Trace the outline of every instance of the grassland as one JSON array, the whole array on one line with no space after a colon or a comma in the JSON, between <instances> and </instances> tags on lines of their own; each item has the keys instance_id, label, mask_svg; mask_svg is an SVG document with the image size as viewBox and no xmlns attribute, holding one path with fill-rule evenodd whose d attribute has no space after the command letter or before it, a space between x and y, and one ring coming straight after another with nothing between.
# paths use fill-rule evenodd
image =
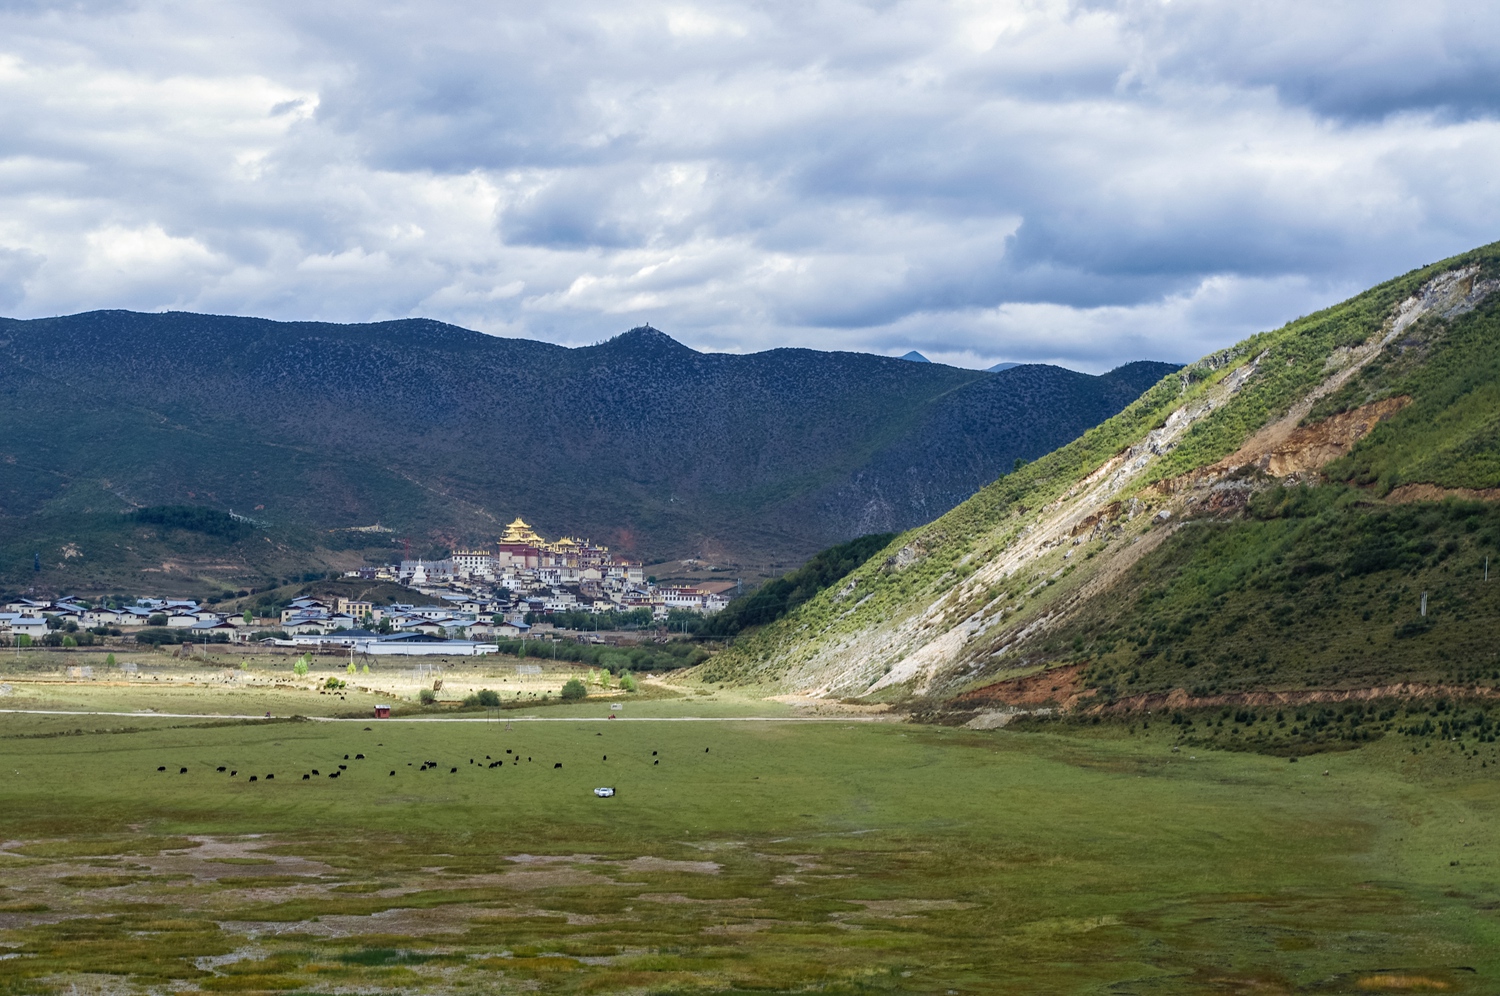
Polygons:
<instances>
[{"instance_id":1,"label":"grassland","mask_svg":"<svg viewBox=\"0 0 1500 996\"><path fill-rule=\"evenodd\" d=\"M204 712L203 718L0 715L0 992L940 992L1493 992L1500 975L1495 769L1445 741L1412 753L1409 739L1393 737L1290 764L1285 758L1199 746L1179 724L982 732L879 722L797 722L788 708L723 692L627 701L620 723L600 701L523 713L413 716L411 720L213 720L242 692L191 680L193 662L157 663L171 690L78 682L45 693L76 707L141 705L154 694L158 712ZM256 706L333 717L359 703L281 687L271 671ZM5 676L12 708L44 673L25 658Z\"/></svg>"}]
</instances>

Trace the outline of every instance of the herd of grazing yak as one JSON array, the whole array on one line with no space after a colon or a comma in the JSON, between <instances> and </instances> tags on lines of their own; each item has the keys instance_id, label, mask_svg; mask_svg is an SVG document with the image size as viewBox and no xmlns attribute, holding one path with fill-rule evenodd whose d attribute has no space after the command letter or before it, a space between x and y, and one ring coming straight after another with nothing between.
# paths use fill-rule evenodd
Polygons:
<instances>
[{"instance_id":1,"label":"herd of grazing yak","mask_svg":"<svg viewBox=\"0 0 1500 996\"><path fill-rule=\"evenodd\" d=\"M491 763L482 766L491 769L503 767L507 760L517 766L520 762L520 752L506 749L505 754L511 756L497 759L485 754L485 760ZM437 761L426 760L417 767L417 771L437 770L440 766ZM336 770L331 770L326 777L333 779L339 778L342 772L348 770L348 764L339 763ZM215 769L217 773L227 773L229 777L237 777L238 769L229 769L227 765L220 765ZM321 776L320 770L315 768L301 775L301 780L309 781L315 776ZM653 765L659 765L658 750L652 750ZM357 761L366 759L366 754L356 753L352 758ZM250 774L248 782L258 782L262 776ZM156 770L161 773L168 772L168 765L159 765ZM264 780L275 780L275 773L264 774ZM178 774L187 774L190 769L186 766L181 766ZM449 773L456 774L460 768L451 765ZM563 768L563 762L554 762L553 769ZM469 758L468 765L478 764L474 758ZM388 777L396 776L397 770L391 770ZM350 754L344 754L344 761L350 761ZM527 755L526 762L533 762L533 758ZM602 756L601 760L607 762L608 754ZM413 766L413 762L406 762L408 767ZM704 753L709 753L709 748L704 748Z\"/></svg>"}]
</instances>

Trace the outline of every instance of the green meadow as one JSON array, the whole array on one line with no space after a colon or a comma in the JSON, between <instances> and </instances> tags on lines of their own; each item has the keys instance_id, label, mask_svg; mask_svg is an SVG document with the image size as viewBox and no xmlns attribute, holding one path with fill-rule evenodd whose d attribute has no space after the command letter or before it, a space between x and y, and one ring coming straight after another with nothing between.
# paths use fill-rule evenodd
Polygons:
<instances>
[{"instance_id":1,"label":"green meadow","mask_svg":"<svg viewBox=\"0 0 1500 996\"><path fill-rule=\"evenodd\" d=\"M905 993L1494 992L1500 989L1500 903L1495 768L1475 769L1455 743L1412 753L1407 738L1388 737L1352 750L1289 759L1180 745L1173 725L983 732L882 722L745 721L719 694L625 705L638 719L609 720L603 703L461 722L356 719L251 721L3 714L0 726L0 992L750 992Z\"/></svg>"}]
</instances>

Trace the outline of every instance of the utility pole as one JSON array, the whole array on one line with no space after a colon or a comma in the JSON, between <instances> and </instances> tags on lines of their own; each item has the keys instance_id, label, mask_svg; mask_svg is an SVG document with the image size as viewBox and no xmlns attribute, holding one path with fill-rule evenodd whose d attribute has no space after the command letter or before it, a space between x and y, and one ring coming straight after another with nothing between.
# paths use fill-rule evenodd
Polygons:
<instances>
[{"instance_id":1,"label":"utility pole","mask_svg":"<svg viewBox=\"0 0 1500 996\"><path fill-rule=\"evenodd\" d=\"M1427 591L1422 591L1421 598L1420 613L1422 617L1426 617L1427 613Z\"/></svg>"}]
</instances>

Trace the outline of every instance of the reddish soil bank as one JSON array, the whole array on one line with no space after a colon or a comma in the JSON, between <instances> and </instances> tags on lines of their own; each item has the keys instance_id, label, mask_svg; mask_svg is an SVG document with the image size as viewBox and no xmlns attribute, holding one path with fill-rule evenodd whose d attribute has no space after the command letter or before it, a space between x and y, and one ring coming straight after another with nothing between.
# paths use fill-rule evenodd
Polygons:
<instances>
[{"instance_id":1,"label":"reddish soil bank","mask_svg":"<svg viewBox=\"0 0 1500 996\"><path fill-rule=\"evenodd\" d=\"M950 706L961 711L998 707L1030 707L1055 704L1063 711L1080 710L1087 714L1121 713L1231 706L1294 706L1392 699L1423 699L1444 698L1467 699L1500 697L1500 689L1491 686L1412 683L1399 683L1365 688L1235 692L1211 695L1192 695L1180 688L1164 693L1148 693L1121 698L1109 703L1090 704L1086 701L1097 692L1082 685L1083 664L1072 664L998 682L968 692L952 700Z\"/></svg>"}]
</instances>

